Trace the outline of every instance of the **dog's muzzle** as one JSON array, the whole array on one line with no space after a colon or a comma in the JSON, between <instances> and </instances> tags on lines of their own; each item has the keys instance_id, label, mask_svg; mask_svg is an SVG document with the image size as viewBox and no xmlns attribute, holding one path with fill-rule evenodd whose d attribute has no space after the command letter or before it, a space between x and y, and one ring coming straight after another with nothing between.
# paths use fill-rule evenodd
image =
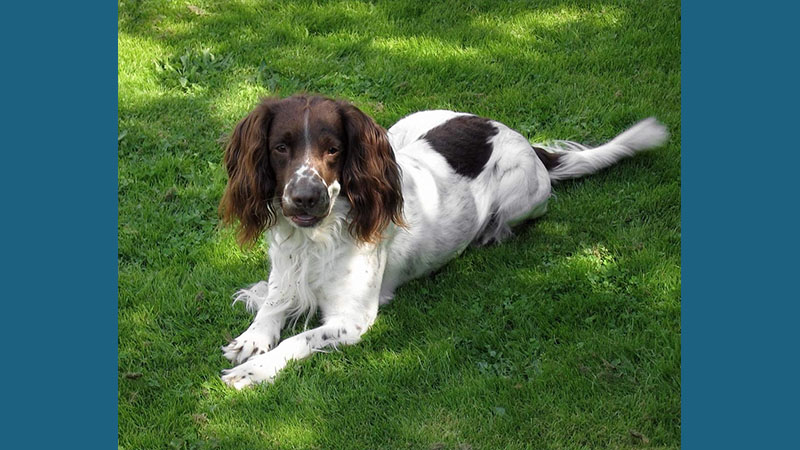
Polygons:
<instances>
[{"instance_id":1,"label":"dog's muzzle","mask_svg":"<svg viewBox=\"0 0 800 450\"><path fill-rule=\"evenodd\" d=\"M330 206L330 199L327 188L322 181L316 178L303 177L294 180L288 184L284 193L284 203L283 205L284 215L290 218L297 226L306 227L314 226L328 214Z\"/></svg>"}]
</instances>

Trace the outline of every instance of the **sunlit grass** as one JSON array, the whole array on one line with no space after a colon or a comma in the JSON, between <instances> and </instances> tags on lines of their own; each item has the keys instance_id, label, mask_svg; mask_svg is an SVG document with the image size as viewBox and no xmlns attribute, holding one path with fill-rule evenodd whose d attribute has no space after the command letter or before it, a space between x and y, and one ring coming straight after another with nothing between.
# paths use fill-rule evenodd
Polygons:
<instances>
[{"instance_id":1,"label":"sunlit grass","mask_svg":"<svg viewBox=\"0 0 800 450\"><path fill-rule=\"evenodd\" d=\"M679 447L680 441L680 3L626 1L440 2L434 7L411 1L178 2L125 0L119 3L119 445L123 449L388 448L450 449ZM263 95L290 95L300 90L349 99L386 127L413 110L443 108L469 111L502 120L533 140L570 139L594 143L606 140L644 116L657 115L673 133L667 146L586 179L557 185L546 216L500 246L471 249L435 275L403 285L360 344L290 364L274 384L240 392L223 387L217 376L227 365L218 348L247 327L251 318L240 305L231 308L231 295L237 288L265 278L269 267L262 248L240 251L232 230L219 228L216 207L225 182L220 141Z\"/></svg>"}]
</instances>

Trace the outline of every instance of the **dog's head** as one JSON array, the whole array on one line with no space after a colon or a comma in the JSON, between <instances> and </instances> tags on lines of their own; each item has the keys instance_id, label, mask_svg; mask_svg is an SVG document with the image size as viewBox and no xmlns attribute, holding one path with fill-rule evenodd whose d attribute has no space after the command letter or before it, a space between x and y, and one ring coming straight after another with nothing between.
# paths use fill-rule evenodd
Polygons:
<instances>
[{"instance_id":1,"label":"dog's head","mask_svg":"<svg viewBox=\"0 0 800 450\"><path fill-rule=\"evenodd\" d=\"M315 227L329 215L338 196L342 194L350 204L349 231L360 242L376 242L390 222L401 223L402 203L400 172L384 129L351 104L322 97L298 95L284 99L267 98L237 124L225 150L224 159L228 175L228 182L220 204L220 211L224 224L239 219L239 242L244 245L253 243L262 232L284 218L297 227Z\"/></svg>"}]
</instances>

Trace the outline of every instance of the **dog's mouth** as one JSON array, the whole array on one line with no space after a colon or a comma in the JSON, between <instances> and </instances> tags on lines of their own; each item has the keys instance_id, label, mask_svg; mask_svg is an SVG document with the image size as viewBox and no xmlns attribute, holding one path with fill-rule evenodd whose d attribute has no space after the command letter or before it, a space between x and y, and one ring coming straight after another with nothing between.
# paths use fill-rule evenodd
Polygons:
<instances>
[{"instance_id":1,"label":"dog's mouth","mask_svg":"<svg viewBox=\"0 0 800 450\"><path fill-rule=\"evenodd\" d=\"M300 214L296 215L289 216L292 222L301 227L312 227L318 224L324 217L319 217L311 215L305 214Z\"/></svg>"}]
</instances>

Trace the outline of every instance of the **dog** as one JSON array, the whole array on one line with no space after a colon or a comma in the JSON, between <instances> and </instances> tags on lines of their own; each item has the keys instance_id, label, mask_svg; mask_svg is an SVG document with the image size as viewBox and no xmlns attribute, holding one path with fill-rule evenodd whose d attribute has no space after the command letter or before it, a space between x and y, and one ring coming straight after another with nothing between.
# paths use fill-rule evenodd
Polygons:
<instances>
[{"instance_id":1,"label":"dog","mask_svg":"<svg viewBox=\"0 0 800 450\"><path fill-rule=\"evenodd\" d=\"M668 137L667 129L654 118L645 119L605 144L592 149L569 141L532 145L525 137L501 123L475 115L443 110L422 111L404 117L387 131L349 102L311 95L298 95L283 99L266 98L236 126L223 153L228 179L219 207L223 224L237 224L240 245L253 245L265 232L271 266L268 279L236 292L234 302L241 301L256 316L247 330L222 348L224 356L236 366L222 372L222 381L236 389L273 380L289 361L301 359L328 348L357 343L374 322L380 305L392 300L396 288L407 281L433 272L474 244L481 245L499 242L511 235L512 226L544 215L553 182L591 174L639 151L661 146ZM289 320L295 322L305 314L305 331L280 341L280 331ZM319 311L322 325L308 330L308 319Z\"/></svg>"}]
</instances>

